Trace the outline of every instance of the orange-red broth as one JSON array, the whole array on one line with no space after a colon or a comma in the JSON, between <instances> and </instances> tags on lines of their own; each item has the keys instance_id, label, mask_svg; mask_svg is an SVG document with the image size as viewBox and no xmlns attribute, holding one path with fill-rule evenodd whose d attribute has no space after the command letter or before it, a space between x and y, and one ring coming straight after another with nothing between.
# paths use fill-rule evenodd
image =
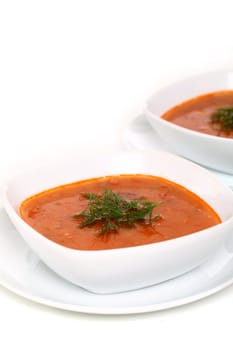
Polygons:
<instances>
[{"instance_id":1,"label":"orange-red broth","mask_svg":"<svg viewBox=\"0 0 233 350\"><path fill-rule=\"evenodd\" d=\"M195 97L171 108L167 112L162 115L162 118L166 120L182 127L210 135L224 137L229 138L233 138L233 130L223 131L219 125L211 122L211 116L218 108L233 107L233 90L228 90L224 91L219 91Z\"/></svg>"},{"instance_id":2,"label":"orange-red broth","mask_svg":"<svg viewBox=\"0 0 233 350\"><path fill-rule=\"evenodd\" d=\"M57 187L35 195L23 201L19 209L21 217L31 226L40 233L49 239L57 243L74 249L85 250L95 250L128 247L148 244L171 239L189 234L209 227L217 224L221 222L220 218L209 205L196 195L185 188L177 184L163 178L147 175L121 175L94 179L90 179ZM73 214L78 213L84 209L88 204L88 200L83 197L82 192L89 192L100 193L107 188L119 194L125 199L129 200L142 198L146 200L155 202L159 201L163 202L153 210L153 214L160 214L161 218L149 224L138 222L131 228L127 227L122 227L116 232L108 232L103 235L99 235L100 226L96 225L88 227L80 228L79 222L73 218Z\"/></svg>"}]
</instances>

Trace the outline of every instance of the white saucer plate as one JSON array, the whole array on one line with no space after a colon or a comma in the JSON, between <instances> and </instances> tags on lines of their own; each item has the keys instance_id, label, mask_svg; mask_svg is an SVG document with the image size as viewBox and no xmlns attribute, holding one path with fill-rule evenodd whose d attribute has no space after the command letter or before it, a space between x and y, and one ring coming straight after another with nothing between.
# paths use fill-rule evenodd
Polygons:
<instances>
[{"instance_id":1,"label":"white saucer plate","mask_svg":"<svg viewBox=\"0 0 233 350\"><path fill-rule=\"evenodd\" d=\"M178 278L150 287L125 293L102 295L94 294L71 284L59 277L43 264L39 259L28 247L17 232L10 221L4 209L0 209L0 285L21 296L32 301L56 308L78 312L96 314L127 314L142 313L167 309L196 301L215 293L219 291L233 283L233 252L229 253L227 250L219 251L209 262ZM232 248L233 242L228 242Z\"/></svg>"},{"instance_id":2,"label":"white saucer plate","mask_svg":"<svg viewBox=\"0 0 233 350\"><path fill-rule=\"evenodd\" d=\"M159 136L150 125L143 114L142 114L130 121L123 133L123 142L125 147L129 150L136 150L140 151L149 150L163 150L169 152L173 152L166 143L166 141L161 139ZM219 172L211 169L207 169L220 178L220 180L233 189L233 175L228 174Z\"/></svg>"}]
</instances>

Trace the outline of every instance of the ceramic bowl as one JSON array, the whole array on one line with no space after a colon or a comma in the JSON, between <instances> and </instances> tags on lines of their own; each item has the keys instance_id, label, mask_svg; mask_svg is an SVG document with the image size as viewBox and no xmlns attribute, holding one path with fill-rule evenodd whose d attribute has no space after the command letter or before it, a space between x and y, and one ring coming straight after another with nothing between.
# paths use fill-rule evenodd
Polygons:
<instances>
[{"instance_id":1,"label":"ceramic bowl","mask_svg":"<svg viewBox=\"0 0 233 350\"><path fill-rule=\"evenodd\" d=\"M168 86L158 91L148 100L146 105L145 114L150 124L170 148L172 152L185 157L202 165L228 173L233 174L233 139L229 139L222 137L213 136L191 130L181 127L161 118L164 113L172 107L189 99L206 93L224 90L233 90L233 71L220 71L218 72L213 72L191 77Z\"/></svg>"},{"instance_id":2,"label":"ceramic bowl","mask_svg":"<svg viewBox=\"0 0 233 350\"><path fill-rule=\"evenodd\" d=\"M175 277L195 268L210 258L213 253L225 244L228 235L233 233L233 192L224 185L206 170L180 157L167 153L156 151L141 153L126 153L102 154L95 157L81 158L78 152L55 162L51 161L38 169L31 164L25 172L10 179L3 188L3 199L4 207L19 233L35 253L39 256L42 261L60 276L73 283L95 293L114 293L136 289L155 284ZM222 223L204 230L178 238L157 243L133 247L95 251L85 250L76 250L65 247L51 241L40 234L22 220L18 213L19 204L26 198L43 190L63 184L80 180L110 175L129 174L139 174L137 173L154 175L166 178L187 188L201 197L215 210L222 219Z\"/></svg>"}]
</instances>

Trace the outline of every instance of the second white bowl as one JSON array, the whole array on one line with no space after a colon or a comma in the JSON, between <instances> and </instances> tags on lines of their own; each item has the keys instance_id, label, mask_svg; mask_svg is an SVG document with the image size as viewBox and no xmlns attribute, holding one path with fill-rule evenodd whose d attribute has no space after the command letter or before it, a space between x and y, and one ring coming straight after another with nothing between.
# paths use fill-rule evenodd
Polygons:
<instances>
[{"instance_id":1,"label":"second white bowl","mask_svg":"<svg viewBox=\"0 0 233 350\"><path fill-rule=\"evenodd\" d=\"M161 118L164 113L171 108L189 99L206 93L224 90L233 90L233 71L219 71L207 73L192 77L186 79L170 85L158 91L148 100L145 112L146 117L153 128L170 148L172 152L176 153L205 166L228 173L233 174L233 139L229 139L205 134L181 127Z\"/></svg>"}]
</instances>

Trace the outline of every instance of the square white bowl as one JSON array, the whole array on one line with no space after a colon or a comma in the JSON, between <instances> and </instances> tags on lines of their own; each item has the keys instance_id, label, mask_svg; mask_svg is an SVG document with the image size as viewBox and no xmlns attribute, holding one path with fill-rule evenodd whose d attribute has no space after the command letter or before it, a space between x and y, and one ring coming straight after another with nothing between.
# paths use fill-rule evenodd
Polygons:
<instances>
[{"instance_id":1,"label":"square white bowl","mask_svg":"<svg viewBox=\"0 0 233 350\"><path fill-rule=\"evenodd\" d=\"M69 281L84 288L96 293L110 293L126 291L152 285L173 278L186 272L205 262L214 253L224 245L228 236L233 233L233 192L206 170L182 158L163 152L153 151L136 153L120 152L112 154L101 154L96 157L81 157L79 152L70 154L56 162L51 161L37 169L35 164L29 164L23 173L15 176L7 182L3 189L3 201L6 211L20 234L35 253L56 273ZM67 248L51 241L36 231L20 218L18 211L19 205L26 198L41 191L60 185L89 178L101 177L106 175L139 174L149 174L166 178L183 186L195 193L208 203L218 214L222 220L220 224L204 230L178 238L157 243L133 247L95 251L87 250L83 251Z\"/></svg>"}]
</instances>

